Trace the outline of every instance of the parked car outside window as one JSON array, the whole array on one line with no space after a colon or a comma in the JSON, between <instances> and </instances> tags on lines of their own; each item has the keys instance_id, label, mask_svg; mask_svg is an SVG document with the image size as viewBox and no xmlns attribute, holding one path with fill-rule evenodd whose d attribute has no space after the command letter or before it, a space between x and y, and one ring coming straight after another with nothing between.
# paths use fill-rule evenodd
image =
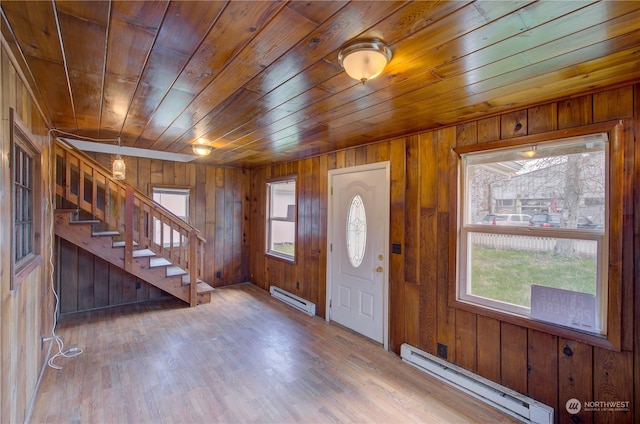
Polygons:
<instances>
[{"instance_id":1,"label":"parked car outside window","mask_svg":"<svg viewBox=\"0 0 640 424\"><path fill-rule=\"evenodd\" d=\"M527 214L487 214L483 219L482 224L489 225L519 226L525 226L529 225L529 221L531 220L531 216Z\"/></svg>"},{"instance_id":2,"label":"parked car outside window","mask_svg":"<svg viewBox=\"0 0 640 424\"><path fill-rule=\"evenodd\" d=\"M556 228L560 227L560 213L541 213L539 214L534 214L529 223L529 226L536 227L549 227Z\"/></svg>"},{"instance_id":3,"label":"parked car outside window","mask_svg":"<svg viewBox=\"0 0 640 424\"><path fill-rule=\"evenodd\" d=\"M594 222L590 219L586 217L582 216L580 216L577 221L577 228L584 229L603 229L603 225L602 224L598 224Z\"/></svg>"}]
</instances>

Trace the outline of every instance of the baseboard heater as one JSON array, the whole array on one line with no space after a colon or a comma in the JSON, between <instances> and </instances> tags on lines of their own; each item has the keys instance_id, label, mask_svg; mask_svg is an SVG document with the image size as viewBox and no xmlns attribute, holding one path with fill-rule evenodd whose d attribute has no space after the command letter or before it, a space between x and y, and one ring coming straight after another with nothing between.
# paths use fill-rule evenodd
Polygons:
<instances>
[{"instance_id":1,"label":"baseboard heater","mask_svg":"<svg viewBox=\"0 0 640 424\"><path fill-rule=\"evenodd\" d=\"M554 422L554 412L553 408L459 367L405 343L401 347L401 356L403 361L448 384L526 423L539 424L550 424Z\"/></svg>"},{"instance_id":2,"label":"baseboard heater","mask_svg":"<svg viewBox=\"0 0 640 424\"><path fill-rule=\"evenodd\" d=\"M300 310L305 313L311 316L315 316L316 305L309 301L291 293L280 288L275 286L270 286L270 292L272 296L295 308Z\"/></svg>"}]
</instances>

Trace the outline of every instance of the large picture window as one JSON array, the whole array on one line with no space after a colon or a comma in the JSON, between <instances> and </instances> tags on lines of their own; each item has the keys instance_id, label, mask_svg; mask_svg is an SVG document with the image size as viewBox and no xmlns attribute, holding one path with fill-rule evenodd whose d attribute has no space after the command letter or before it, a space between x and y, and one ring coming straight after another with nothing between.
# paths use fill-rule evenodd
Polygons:
<instances>
[{"instance_id":1,"label":"large picture window","mask_svg":"<svg viewBox=\"0 0 640 424\"><path fill-rule=\"evenodd\" d=\"M459 278L457 300L491 310L568 328L599 336L606 336L608 299L609 147L608 133L600 133L510 148L500 148L462 154L461 163L459 223L460 227L458 250Z\"/></svg>"},{"instance_id":2,"label":"large picture window","mask_svg":"<svg viewBox=\"0 0 640 424\"><path fill-rule=\"evenodd\" d=\"M267 243L266 250L267 254L291 261L295 260L296 223L297 219L296 206L296 180L294 176L283 180L273 181L267 183L267 232L266 237Z\"/></svg>"}]
</instances>

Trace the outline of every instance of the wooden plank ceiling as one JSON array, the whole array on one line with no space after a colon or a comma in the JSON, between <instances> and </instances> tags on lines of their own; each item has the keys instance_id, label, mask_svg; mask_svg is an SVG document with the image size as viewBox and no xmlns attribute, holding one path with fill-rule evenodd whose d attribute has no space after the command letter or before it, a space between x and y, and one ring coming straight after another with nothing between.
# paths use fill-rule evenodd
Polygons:
<instances>
[{"instance_id":1,"label":"wooden plank ceiling","mask_svg":"<svg viewBox=\"0 0 640 424\"><path fill-rule=\"evenodd\" d=\"M363 1L343 2L321 1L2 1L2 31L53 128L93 138L122 138L122 145L190 154L190 145L200 137L216 149L202 161L213 164L253 168L403 135L639 79L640 75L640 1L471 1ZM337 62L338 50L352 40L382 39L392 48L393 58L381 76L363 85L347 76Z\"/></svg>"}]
</instances>

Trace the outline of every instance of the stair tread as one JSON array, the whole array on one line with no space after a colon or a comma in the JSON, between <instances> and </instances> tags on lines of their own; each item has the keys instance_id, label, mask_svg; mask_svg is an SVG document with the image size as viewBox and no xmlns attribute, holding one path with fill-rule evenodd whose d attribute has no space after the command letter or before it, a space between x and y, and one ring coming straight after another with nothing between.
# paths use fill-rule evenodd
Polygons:
<instances>
[{"instance_id":1,"label":"stair tread","mask_svg":"<svg viewBox=\"0 0 640 424\"><path fill-rule=\"evenodd\" d=\"M78 220L70 219L69 223L74 225L79 224L98 224L102 222L100 220L92 219L84 220L80 219Z\"/></svg>"},{"instance_id":2,"label":"stair tread","mask_svg":"<svg viewBox=\"0 0 640 424\"><path fill-rule=\"evenodd\" d=\"M112 230L108 230L106 231L96 231L92 232L92 236L100 237L101 236L114 236L119 235L121 234L117 231Z\"/></svg>"},{"instance_id":3,"label":"stair tread","mask_svg":"<svg viewBox=\"0 0 640 424\"><path fill-rule=\"evenodd\" d=\"M211 286L203 281L199 280L198 284L197 285L197 292L198 294L202 294L209 293L215 291L215 288Z\"/></svg>"},{"instance_id":4,"label":"stair tread","mask_svg":"<svg viewBox=\"0 0 640 424\"><path fill-rule=\"evenodd\" d=\"M112 245L112 247L116 248L120 247L124 247L125 243L124 239L119 241L114 241ZM134 248L135 247L139 245L138 244L135 240L133 243Z\"/></svg>"},{"instance_id":5,"label":"stair tread","mask_svg":"<svg viewBox=\"0 0 640 424\"><path fill-rule=\"evenodd\" d=\"M172 265L172 262L162 257L156 257L150 259L150 267L158 267Z\"/></svg>"},{"instance_id":6,"label":"stair tread","mask_svg":"<svg viewBox=\"0 0 640 424\"><path fill-rule=\"evenodd\" d=\"M181 268L177 266L169 266L168 268L167 266L166 275L169 276L177 276L186 274L186 271Z\"/></svg>"},{"instance_id":7,"label":"stair tread","mask_svg":"<svg viewBox=\"0 0 640 424\"><path fill-rule=\"evenodd\" d=\"M149 249L142 249L138 250L134 250L133 253L132 252L134 258L143 257L150 257L155 256L155 253Z\"/></svg>"},{"instance_id":8,"label":"stair tread","mask_svg":"<svg viewBox=\"0 0 640 424\"><path fill-rule=\"evenodd\" d=\"M185 285L189 285L190 283L190 277L188 273L187 273L182 276L182 284ZM204 284L204 281L199 278L197 278L197 281L198 283L203 282Z\"/></svg>"}]
</instances>

